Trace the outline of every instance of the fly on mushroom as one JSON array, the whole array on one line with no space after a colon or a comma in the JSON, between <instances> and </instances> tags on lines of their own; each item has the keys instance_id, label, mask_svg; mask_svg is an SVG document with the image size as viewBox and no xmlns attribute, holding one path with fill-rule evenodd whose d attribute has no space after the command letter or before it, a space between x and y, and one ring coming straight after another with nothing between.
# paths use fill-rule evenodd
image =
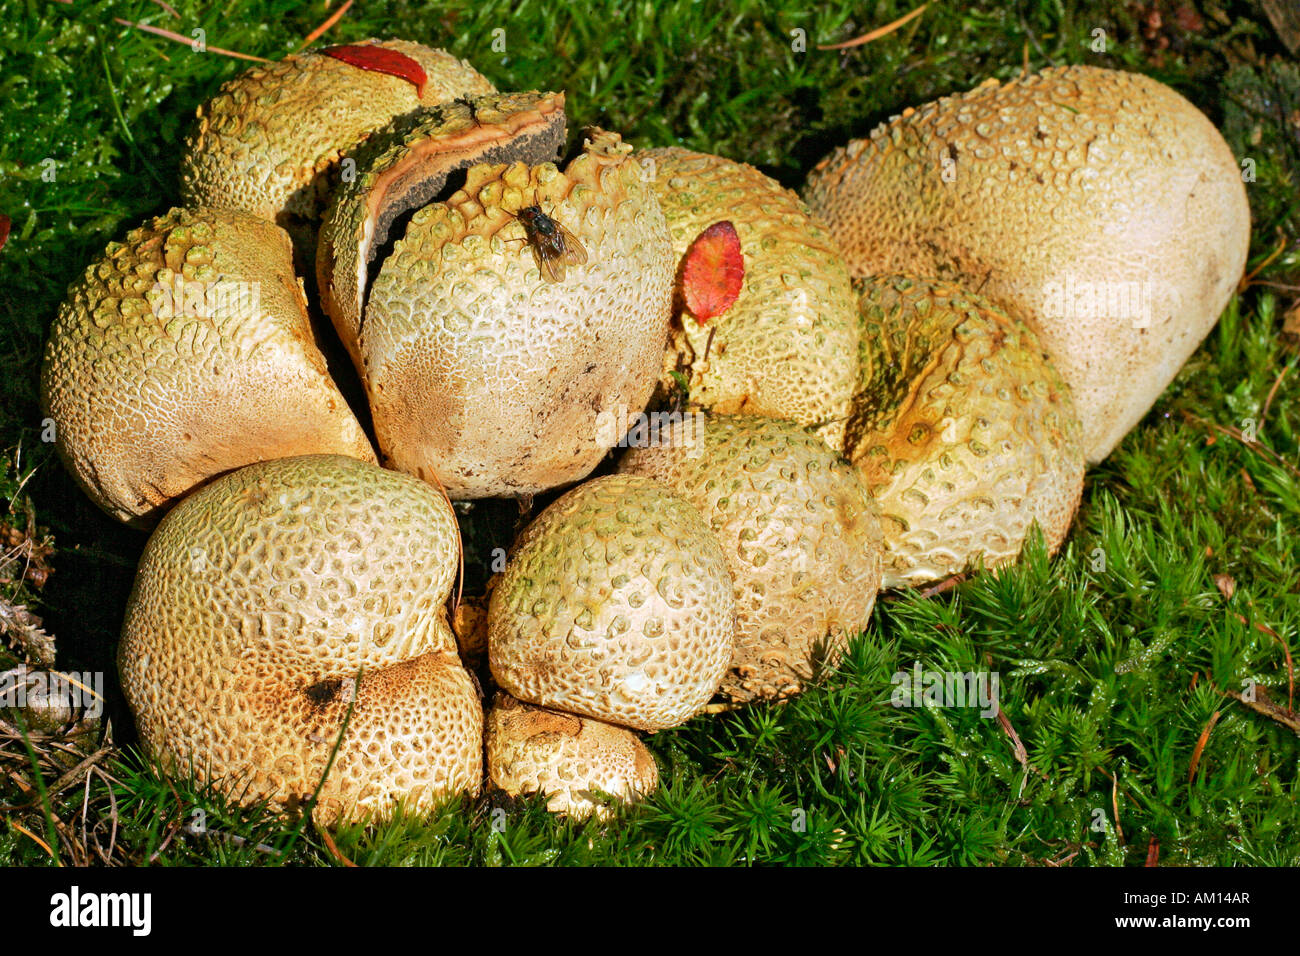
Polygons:
<instances>
[{"instance_id":1,"label":"fly on mushroom","mask_svg":"<svg viewBox=\"0 0 1300 956\"><path fill-rule=\"evenodd\" d=\"M534 204L520 209L516 216L525 230L526 241L531 246L543 279L548 282L557 283L564 279L566 266L577 266L587 263L587 253L579 240L566 228L557 221L544 213L538 204Z\"/></svg>"}]
</instances>

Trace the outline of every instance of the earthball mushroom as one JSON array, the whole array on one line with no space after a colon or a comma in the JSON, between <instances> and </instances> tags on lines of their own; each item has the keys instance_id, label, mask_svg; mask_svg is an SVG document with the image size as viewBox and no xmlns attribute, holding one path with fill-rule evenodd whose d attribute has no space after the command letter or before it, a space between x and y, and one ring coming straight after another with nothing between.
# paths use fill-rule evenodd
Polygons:
<instances>
[{"instance_id":1,"label":"earthball mushroom","mask_svg":"<svg viewBox=\"0 0 1300 956\"><path fill-rule=\"evenodd\" d=\"M586 478L617 439L601 425L611 415L640 413L657 382L671 311L673 263L667 227L658 203L618 135L594 131L582 151L563 171L551 163L476 164L467 169L462 187L445 200L419 207L381 265L370 287L355 345L385 464L438 483L456 499L527 496ZM562 228L566 248L581 249L583 263L571 259L562 275L555 274L550 251Z\"/></svg>"},{"instance_id":2,"label":"earthball mushroom","mask_svg":"<svg viewBox=\"0 0 1300 956\"><path fill-rule=\"evenodd\" d=\"M499 691L487 716L485 739L487 776L491 785L511 796L535 793L547 795L547 810L581 820L594 814L601 819L608 818L616 802L631 803L652 792L658 783L657 763L633 731L589 718L526 704Z\"/></svg>"},{"instance_id":3,"label":"earthball mushroom","mask_svg":"<svg viewBox=\"0 0 1300 956\"><path fill-rule=\"evenodd\" d=\"M483 715L476 683L461 665L444 608L458 567L458 533L453 509L438 491L411 477L341 456L306 456L258 463L221 477L184 500L165 516L146 545L128 603L118 658L122 686L146 751L170 771L189 772L245 803L266 799L284 807L302 806L325 777L315 813L324 823L386 816L398 800L417 813L444 795L481 789Z\"/></svg>"},{"instance_id":4,"label":"earthball mushroom","mask_svg":"<svg viewBox=\"0 0 1300 956\"><path fill-rule=\"evenodd\" d=\"M731 660L735 629L735 592L721 547L696 509L685 499L658 483L639 476L613 475L589 481L564 494L524 530L492 592L488 612L489 662L494 679L503 690L523 701L639 730L657 730L679 725L703 708L716 689Z\"/></svg>"},{"instance_id":5,"label":"earthball mushroom","mask_svg":"<svg viewBox=\"0 0 1300 956\"><path fill-rule=\"evenodd\" d=\"M813 218L799 197L749 165L679 148L658 148L637 154L670 225L675 264L681 261L699 235L715 222L730 220L740 241L745 276L738 298L723 314L702 322L684 306L673 324L666 359L666 370L682 373L689 381L691 403L721 413L745 413L787 419L812 427L838 451L842 446L843 425L856 383L857 322L848 269L830 232Z\"/></svg>"},{"instance_id":6,"label":"earthball mushroom","mask_svg":"<svg viewBox=\"0 0 1300 956\"><path fill-rule=\"evenodd\" d=\"M1250 216L1240 168L1222 137L1206 117L1176 91L1144 75L1086 66L1068 66L1001 83L992 79L971 91L911 109L824 159L809 175L804 196L838 241L855 276L901 273L936 277L972 288L1032 324L1072 392L1089 462L1101 461L1146 412L1211 329L1241 277L1249 244Z\"/></svg>"},{"instance_id":7,"label":"earthball mushroom","mask_svg":"<svg viewBox=\"0 0 1300 956\"><path fill-rule=\"evenodd\" d=\"M320 50L290 55L278 62L255 66L223 85L217 95L196 110L197 122L185 141L180 173L181 194L186 205L237 209L276 222L309 247L337 176L340 159L372 133L399 115L459 97L493 92L494 86L467 63L446 52L404 40L368 40L354 46L408 57L425 76L422 86L409 78L359 66Z\"/></svg>"},{"instance_id":8,"label":"earthball mushroom","mask_svg":"<svg viewBox=\"0 0 1300 956\"><path fill-rule=\"evenodd\" d=\"M721 692L736 701L796 695L821 666L836 666L849 639L867 625L880 586L883 543L878 508L856 470L813 434L792 422L752 416L706 416L701 413L674 424L658 441L629 449L618 470L660 481L694 503L721 544L736 586L737 634L733 659L721 685Z\"/></svg>"},{"instance_id":9,"label":"earthball mushroom","mask_svg":"<svg viewBox=\"0 0 1300 956\"><path fill-rule=\"evenodd\" d=\"M1081 496L1085 465L1081 431L1069 390L1031 328L984 299L946 282L890 276L857 281L862 327L861 384L846 431L847 452L880 508L885 547L882 582L885 587L920 585L957 573L981 556L988 568L1016 560L1031 526L1038 523L1051 552L1064 540Z\"/></svg>"},{"instance_id":10,"label":"earthball mushroom","mask_svg":"<svg viewBox=\"0 0 1300 956\"><path fill-rule=\"evenodd\" d=\"M73 283L52 327L41 376L42 401L53 423L58 450L73 476L94 501L117 520L149 528L170 503L210 477L260 460L314 453L342 454L373 462L376 456L366 435L328 373L325 359L314 342L302 286L293 273L289 235L268 221L234 211L173 209L109 244L103 257Z\"/></svg>"}]
</instances>

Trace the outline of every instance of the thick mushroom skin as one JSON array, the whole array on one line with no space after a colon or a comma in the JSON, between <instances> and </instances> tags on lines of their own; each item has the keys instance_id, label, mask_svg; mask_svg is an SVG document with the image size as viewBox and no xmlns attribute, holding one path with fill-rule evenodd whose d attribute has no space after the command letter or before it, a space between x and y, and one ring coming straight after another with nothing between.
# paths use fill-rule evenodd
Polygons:
<instances>
[{"instance_id":1,"label":"thick mushroom skin","mask_svg":"<svg viewBox=\"0 0 1300 956\"><path fill-rule=\"evenodd\" d=\"M1248 249L1250 216L1240 169L1222 137L1206 117L1174 90L1144 75L1071 65L1000 84L993 79L968 92L911 109L824 159L809 176L803 196L839 241L855 277L899 273L957 281L1031 323L1073 392L1089 462L1101 461L1142 417L1212 328L1240 278Z\"/></svg>"},{"instance_id":2,"label":"thick mushroom skin","mask_svg":"<svg viewBox=\"0 0 1300 956\"><path fill-rule=\"evenodd\" d=\"M119 652L121 682L146 750L172 772L192 772L246 802L266 799L292 808L315 793L337 742L338 750L320 793L316 816L326 823L389 813L398 800L417 812L452 791L478 792L481 782L482 710L476 686L460 662L444 608L457 568L456 518L446 500L422 481L339 456L309 456L261 463L225 476L186 499L164 518L146 546L128 605Z\"/></svg>"},{"instance_id":3,"label":"thick mushroom skin","mask_svg":"<svg viewBox=\"0 0 1300 956\"><path fill-rule=\"evenodd\" d=\"M314 339L303 291L292 270L289 236L272 223L235 211L175 209L129 233L72 285L53 325L42 371L42 400L54 425L58 451L79 484L102 509L123 522L148 529L172 502L214 475L265 459L329 452L374 461L376 453L334 382Z\"/></svg>"},{"instance_id":4,"label":"thick mushroom skin","mask_svg":"<svg viewBox=\"0 0 1300 956\"><path fill-rule=\"evenodd\" d=\"M641 412L655 387L671 315L673 262L667 226L659 205L619 137L601 131L563 173L551 164L471 166L464 188L447 200L418 210L372 284L358 346L379 444L388 465L439 483L454 498L525 496L572 483L588 475L619 438L606 424ZM569 266L561 282L545 281L517 212L536 204L585 248L586 264Z\"/></svg>"},{"instance_id":5,"label":"thick mushroom skin","mask_svg":"<svg viewBox=\"0 0 1300 956\"><path fill-rule=\"evenodd\" d=\"M1032 329L988 301L951 284L902 276L884 276L855 282L860 299L862 382L846 432L847 452L879 506L885 547L882 581L884 587L916 586L942 579L981 559L987 567L1009 563L1017 559L1033 523L1039 524L1049 550L1054 552L1065 538L1082 493L1085 466L1080 425L1069 390Z\"/></svg>"},{"instance_id":6,"label":"thick mushroom skin","mask_svg":"<svg viewBox=\"0 0 1300 956\"><path fill-rule=\"evenodd\" d=\"M196 109L197 124L186 139L180 173L181 193L187 205L239 209L289 228L295 220L318 220L329 197L329 175L344 154L397 116L461 96L489 93L495 88L469 64L443 51L405 40L366 41L412 58L426 73L422 95L408 79L359 68L317 51L289 56L275 63L255 66L223 85L216 97Z\"/></svg>"}]
</instances>

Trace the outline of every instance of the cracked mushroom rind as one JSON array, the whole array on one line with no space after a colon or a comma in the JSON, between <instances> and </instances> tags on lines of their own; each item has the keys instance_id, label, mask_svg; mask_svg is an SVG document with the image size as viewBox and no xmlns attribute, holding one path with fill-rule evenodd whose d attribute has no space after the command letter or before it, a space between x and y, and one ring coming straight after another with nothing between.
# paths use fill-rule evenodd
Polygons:
<instances>
[{"instance_id":1,"label":"cracked mushroom rind","mask_svg":"<svg viewBox=\"0 0 1300 956\"><path fill-rule=\"evenodd\" d=\"M919 586L959 572L981 555L987 567L1016 561L1032 522L1038 522L1051 553L1063 542L1081 497L1085 467L1082 433L1068 386L1054 368L1033 330L986 300L948 283L894 275L857 281L862 320L862 382L847 429L848 454L879 506L885 545L883 587Z\"/></svg>"},{"instance_id":2,"label":"cracked mushroom rind","mask_svg":"<svg viewBox=\"0 0 1300 956\"><path fill-rule=\"evenodd\" d=\"M445 794L462 791L477 794L481 784L483 715L476 686L459 661L445 610L458 562L456 519L446 500L423 482L338 455L265 461L223 477L190 496L165 517L145 547L128 605L118 657L123 689L147 752L171 771L192 771L246 803L264 799L288 806L301 805L315 790L346 718L346 732L320 796L315 816L328 823L389 813L398 800L417 813Z\"/></svg>"},{"instance_id":3,"label":"cracked mushroom rind","mask_svg":"<svg viewBox=\"0 0 1300 956\"><path fill-rule=\"evenodd\" d=\"M80 485L101 508L119 520L140 528L151 527L170 503L213 476L264 459L314 453L338 453L374 462L374 449L329 374L313 339L306 301L292 269L289 236L270 222L233 211L174 209L109 244L103 257L73 283L52 327L42 370L42 402L54 423L58 451Z\"/></svg>"},{"instance_id":4,"label":"cracked mushroom rind","mask_svg":"<svg viewBox=\"0 0 1300 956\"><path fill-rule=\"evenodd\" d=\"M1086 66L1053 68L1001 84L993 79L967 92L906 110L866 138L834 151L809 174L803 195L840 243L854 276L905 274L936 277L974 289L1031 324L1074 393L1089 462L1099 462L1137 424L1212 328L1239 283L1249 247L1250 213L1239 166L1221 135L1202 113L1172 89L1147 76Z\"/></svg>"},{"instance_id":5,"label":"cracked mushroom rind","mask_svg":"<svg viewBox=\"0 0 1300 956\"><path fill-rule=\"evenodd\" d=\"M405 40L365 41L404 54L419 63L428 77L421 97L407 79L362 69L317 51L291 55L275 63L255 66L222 86L217 95L196 110L197 124L186 140L180 174L181 195L187 205L240 209L290 229L296 221L315 222L324 210L331 186L330 177L342 156L398 115L458 97L490 93L496 88L467 63L444 51Z\"/></svg>"},{"instance_id":6,"label":"cracked mushroom rind","mask_svg":"<svg viewBox=\"0 0 1300 956\"><path fill-rule=\"evenodd\" d=\"M317 249L316 267L323 310L330 318L358 368L363 372L359 346L367 287L377 253L387 249L404 215L432 201L444 188L452 174L477 163L542 162L554 160L563 149L566 131L563 94L529 92L487 95L408 113L374 134L355 152L356 175L339 186L322 224Z\"/></svg>"},{"instance_id":7,"label":"cracked mushroom rind","mask_svg":"<svg viewBox=\"0 0 1300 956\"><path fill-rule=\"evenodd\" d=\"M657 201L618 135L594 130L581 154L562 171L552 164L475 165L467 170L465 186L445 201L420 208L383 263L370 291L358 348L377 437L387 465L441 484L454 499L525 496L586 478L618 438L605 425L606 419L641 412L655 387L670 319L673 265L667 227ZM571 232L586 249L587 264L570 268L562 282L545 282L516 213L534 203Z\"/></svg>"},{"instance_id":8,"label":"cracked mushroom rind","mask_svg":"<svg viewBox=\"0 0 1300 956\"><path fill-rule=\"evenodd\" d=\"M547 796L547 810L582 820L593 814L603 820L611 814L613 802L632 803L654 792L659 776L654 758L632 731L590 718L530 705L499 691L487 716L485 739L487 773L490 784L511 797L539 792Z\"/></svg>"},{"instance_id":9,"label":"cracked mushroom rind","mask_svg":"<svg viewBox=\"0 0 1300 956\"><path fill-rule=\"evenodd\" d=\"M731 659L735 630L735 592L720 544L690 502L656 482L638 476L614 475L587 482L558 499L524 530L491 596L488 615L490 667L497 684L519 700L641 730L657 730L679 725L702 709L714 693Z\"/></svg>"}]
</instances>

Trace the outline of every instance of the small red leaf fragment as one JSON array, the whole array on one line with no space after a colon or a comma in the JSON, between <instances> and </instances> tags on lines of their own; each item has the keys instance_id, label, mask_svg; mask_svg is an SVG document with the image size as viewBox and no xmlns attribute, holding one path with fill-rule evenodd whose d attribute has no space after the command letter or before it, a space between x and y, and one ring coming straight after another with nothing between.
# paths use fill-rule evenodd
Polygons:
<instances>
[{"instance_id":1,"label":"small red leaf fragment","mask_svg":"<svg viewBox=\"0 0 1300 956\"><path fill-rule=\"evenodd\" d=\"M682 274L683 297L687 308L700 325L728 310L738 298L744 279L744 264L739 237L732 223L725 220L711 225L698 235L685 254Z\"/></svg>"},{"instance_id":2,"label":"small red leaf fragment","mask_svg":"<svg viewBox=\"0 0 1300 956\"><path fill-rule=\"evenodd\" d=\"M10 232L11 224L10 217L0 212L0 250L2 250L7 241Z\"/></svg>"},{"instance_id":3,"label":"small red leaf fragment","mask_svg":"<svg viewBox=\"0 0 1300 956\"><path fill-rule=\"evenodd\" d=\"M406 80L416 86L417 96L422 96L427 79L426 72L417 61L397 51L373 44L341 45L321 49L322 53L364 70L383 73Z\"/></svg>"}]
</instances>

